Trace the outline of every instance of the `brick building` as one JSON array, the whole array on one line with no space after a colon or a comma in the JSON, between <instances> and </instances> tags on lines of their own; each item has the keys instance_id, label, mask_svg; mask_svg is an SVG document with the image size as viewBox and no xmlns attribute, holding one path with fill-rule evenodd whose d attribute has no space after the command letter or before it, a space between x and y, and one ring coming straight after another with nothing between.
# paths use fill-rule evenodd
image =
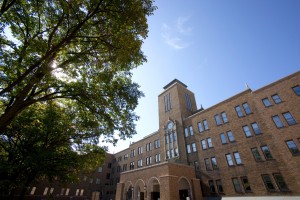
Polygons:
<instances>
[{"instance_id":1,"label":"brick building","mask_svg":"<svg viewBox=\"0 0 300 200\"><path fill-rule=\"evenodd\" d=\"M75 190L67 195L60 189L57 189L60 197L72 196L78 197L83 196L89 199L107 199L128 200L132 199L163 200L183 199L200 200L204 197L279 196L300 196L300 77L300 71L288 76L255 91L248 89L207 109L197 109L194 95L183 83L176 79L165 86L163 92L158 96L159 114L159 127L158 131L147 136L141 140L131 144L128 148L113 155L109 155L104 166L92 178L99 176L99 184L85 188L81 195Z\"/></svg>"}]
</instances>

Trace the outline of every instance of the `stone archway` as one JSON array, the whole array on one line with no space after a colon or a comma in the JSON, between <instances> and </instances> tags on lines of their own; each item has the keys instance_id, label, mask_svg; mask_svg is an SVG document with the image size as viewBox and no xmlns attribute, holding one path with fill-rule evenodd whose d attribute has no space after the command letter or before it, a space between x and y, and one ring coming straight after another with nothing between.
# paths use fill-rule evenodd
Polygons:
<instances>
[{"instance_id":1,"label":"stone archway","mask_svg":"<svg viewBox=\"0 0 300 200\"><path fill-rule=\"evenodd\" d=\"M192 197L191 185L187 178L185 177L181 177L178 181L179 196L180 200L186 200L188 196L190 200L194 199Z\"/></svg>"},{"instance_id":2,"label":"stone archway","mask_svg":"<svg viewBox=\"0 0 300 200\"><path fill-rule=\"evenodd\" d=\"M130 182L127 182L125 186L125 190L122 195L123 196L122 199L127 200L133 200L133 190L134 188L132 182L128 181Z\"/></svg>"},{"instance_id":3,"label":"stone archway","mask_svg":"<svg viewBox=\"0 0 300 200\"><path fill-rule=\"evenodd\" d=\"M150 178L148 182L146 192L147 190L147 200L159 200L160 198L160 184L159 180L155 177L151 177L153 178Z\"/></svg>"},{"instance_id":4,"label":"stone archway","mask_svg":"<svg viewBox=\"0 0 300 200\"><path fill-rule=\"evenodd\" d=\"M140 179L135 183L134 190L134 200L144 200L145 198L145 193L144 189L145 191L146 186L145 182L141 179Z\"/></svg>"}]
</instances>

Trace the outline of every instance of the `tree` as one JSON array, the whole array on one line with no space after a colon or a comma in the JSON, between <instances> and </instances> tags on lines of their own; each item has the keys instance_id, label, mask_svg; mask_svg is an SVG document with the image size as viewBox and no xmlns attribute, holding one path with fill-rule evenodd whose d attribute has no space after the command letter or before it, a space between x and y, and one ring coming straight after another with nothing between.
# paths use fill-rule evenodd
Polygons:
<instances>
[{"instance_id":1,"label":"tree","mask_svg":"<svg viewBox=\"0 0 300 200\"><path fill-rule=\"evenodd\" d=\"M113 136L114 131L118 131L121 138L130 137L135 131L133 122L138 118L133 111L137 104L139 99L143 94L138 89L138 85L132 82L130 70L143 63L146 59L141 50L142 41L147 35L147 17L153 13L154 9L152 0L77 0L67 1L63 0L43 1L31 0L27 1L3 1L1 6L0 45L0 133L4 131L14 118L30 105L40 102L58 99L69 99L77 104L76 109L86 109L99 120L99 128L98 133L104 133L109 136Z\"/></svg>"},{"instance_id":2,"label":"tree","mask_svg":"<svg viewBox=\"0 0 300 200\"><path fill-rule=\"evenodd\" d=\"M80 174L93 172L97 167L103 163L105 156L105 152L103 148L98 146L89 140L93 138L85 139L79 139L90 131L90 129L95 129L96 123L91 123L91 119L87 120L78 113L74 113L67 107L63 107L55 102L49 102L45 104L38 103L28 108L15 118L0 138L0 195L13 195L16 188L21 189L21 196L25 194L26 189L32 181L46 178L50 181L57 179L61 182L72 182L78 179ZM76 127L80 124L76 123L85 124L85 131L78 131Z\"/></svg>"}]
</instances>

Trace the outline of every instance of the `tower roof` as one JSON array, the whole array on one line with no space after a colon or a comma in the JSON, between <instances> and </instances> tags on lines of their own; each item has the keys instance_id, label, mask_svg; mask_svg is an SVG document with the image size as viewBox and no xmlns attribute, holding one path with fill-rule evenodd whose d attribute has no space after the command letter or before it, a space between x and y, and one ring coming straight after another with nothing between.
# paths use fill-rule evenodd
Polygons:
<instances>
[{"instance_id":1,"label":"tower roof","mask_svg":"<svg viewBox=\"0 0 300 200\"><path fill-rule=\"evenodd\" d=\"M163 89L167 89L168 88L172 85L176 83L178 83L185 87L186 89L187 87L187 85L186 85L177 79L175 79L169 83L165 86L164 85Z\"/></svg>"}]
</instances>

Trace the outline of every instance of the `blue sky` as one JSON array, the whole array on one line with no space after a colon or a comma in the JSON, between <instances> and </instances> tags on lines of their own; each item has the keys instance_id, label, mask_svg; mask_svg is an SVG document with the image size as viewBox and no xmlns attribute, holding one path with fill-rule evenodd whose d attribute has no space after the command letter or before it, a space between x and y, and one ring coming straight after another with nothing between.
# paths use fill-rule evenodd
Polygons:
<instances>
[{"instance_id":1,"label":"blue sky","mask_svg":"<svg viewBox=\"0 0 300 200\"><path fill-rule=\"evenodd\" d=\"M161 0L154 3L158 7L153 16L149 16L149 34L143 45L143 50L149 61L133 71L133 80L141 86L141 90L145 93L145 97L140 100L136 113L141 117L137 124L137 134L127 141L119 142L115 148L110 147L110 152L117 152L128 147L130 142L137 141L145 136L158 130L158 106L157 97L163 91L163 87L171 81L176 78L186 84L191 91L195 93L198 109L202 105L207 108L232 96L246 89L245 82L254 90L288 75L300 70L300 0L294 0L171 0Z\"/></svg>"}]
</instances>

